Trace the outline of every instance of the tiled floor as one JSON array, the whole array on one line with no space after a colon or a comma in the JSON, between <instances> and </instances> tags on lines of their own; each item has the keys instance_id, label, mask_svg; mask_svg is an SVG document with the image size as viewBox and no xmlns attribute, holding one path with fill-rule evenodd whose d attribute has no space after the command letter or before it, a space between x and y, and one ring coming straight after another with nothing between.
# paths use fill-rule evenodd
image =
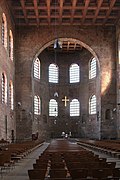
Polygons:
<instances>
[{"instance_id":1,"label":"tiled floor","mask_svg":"<svg viewBox=\"0 0 120 180\"><path fill-rule=\"evenodd\" d=\"M1 180L29 180L28 173L28 169L33 169L33 163L35 163L35 161L44 150L48 147L49 143L44 143L44 144L35 150L23 159L20 162L16 163L15 168L9 172L8 172L2 175L4 176L0 177Z\"/></svg>"}]
</instances>

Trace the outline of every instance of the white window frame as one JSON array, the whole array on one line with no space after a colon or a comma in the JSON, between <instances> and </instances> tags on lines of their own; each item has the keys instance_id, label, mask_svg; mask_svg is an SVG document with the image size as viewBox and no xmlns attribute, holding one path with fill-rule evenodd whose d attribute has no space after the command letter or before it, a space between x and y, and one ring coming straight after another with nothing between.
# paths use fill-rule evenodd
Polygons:
<instances>
[{"instance_id":1,"label":"white window frame","mask_svg":"<svg viewBox=\"0 0 120 180\"><path fill-rule=\"evenodd\" d=\"M4 73L2 73L2 101L3 105L5 103L7 103L7 81L6 74Z\"/></svg>"},{"instance_id":2,"label":"white window frame","mask_svg":"<svg viewBox=\"0 0 120 180\"><path fill-rule=\"evenodd\" d=\"M1 36L3 46L7 49L7 21L5 13L3 13L2 18L2 36L1 34L2 38Z\"/></svg>"},{"instance_id":3,"label":"white window frame","mask_svg":"<svg viewBox=\"0 0 120 180\"><path fill-rule=\"evenodd\" d=\"M58 79L59 69L57 65L52 63L52 64L49 65L49 82L52 83L58 83Z\"/></svg>"},{"instance_id":4,"label":"white window frame","mask_svg":"<svg viewBox=\"0 0 120 180\"><path fill-rule=\"evenodd\" d=\"M9 36L9 56L12 61L13 61L13 35L11 30L10 29Z\"/></svg>"},{"instance_id":5,"label":"white window frame","mask_svg":"<svg viewBox=\"0 0 120 180\"><path fill-rule=\"evenodd\" d=\"M98 113L97 112L97 106L96 108L97 103L96 100L97 102L96 97L95 95L92 95L89 100L89 114L92 114L90 115Z\"/></svg>"},{"instance_id":6,"label":"white window frame","mask_svg":"<svg viewBox=\"0 0 120 180\"><path fill-rule=\"evenodd\" d=\"M74 63L75 64L71 64L69 70L69 77L70 83L76 83L80 82L80 69L79 65Z\"/></svg>"},{"instance_id":7,"label":"white window frame","mask_svg":"<svg viewBox=\"0 0 120 180\"><path fill-rule=\"evenodd\" d=\"M14 102L13 89L13 85L12 81L10 81L9 86L9 105L11 110L15 109L14 108Z\"/></svg>"},{"instance_id":8,"label":"white window frame","mask_svg":"<svg viewBox=\"0 0 120 180\"><path fill-rule=\"evenodd\" d=\"M36 58L34 62L34 78L39 79L40 79L40 62L39 58Z\"/></svg>"},{"instance_id":9,"label":"white window frame","mask_svg":"<svg viewBox=\"0 0 120 180\"><path fill-rule=\"evenodd\" d=\"M92 79L96 77L97 73L97 61L95 57L94 57L90 60L89 67L89 79Z\"/></svg>"},{"instance_id":10,"label":"white window frame","mask_svg":"<svg viewBox=\"0 0 120 180\"><path fill-rule=\"evenodd\" d=\"M80 103L78 99L73 99L70 103L70 115L71 117L76 116L80 116Z\"/></svg>"},{"instance_id":11,"label":"white window frame","mask_svg":"<svg viewBox=\"0 0 120 180\"><path fill-rule=\"evenodd\" d=\"M37 95L35 95L34 98L34 114L36 115L40 115L41 113L41 101L39 96Z\"/></svg>"},{"instance_id":12,"label":"white window frame","mask_svg":"<svg viewBox=\"0 0 120 180\"><path fill-rule=\"evenodd\" d=\"M58 115L58 104L56 100L54 99L50 99L49 104L49 116L52 116L57 117Z\"/></svg>"}]
</instances>

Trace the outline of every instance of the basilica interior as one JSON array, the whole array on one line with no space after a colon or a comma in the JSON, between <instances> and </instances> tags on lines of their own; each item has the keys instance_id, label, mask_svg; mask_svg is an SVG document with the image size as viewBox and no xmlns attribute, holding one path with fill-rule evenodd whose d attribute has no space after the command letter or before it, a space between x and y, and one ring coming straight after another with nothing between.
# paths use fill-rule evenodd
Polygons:
<instances>
[{"instance_id":1,"label":"basilica interior","mask_svg":"<svg viewBox=\"0 0 120 180\"><path fill-rule=\"evenodd\" d=\"M35 180L39 180L62 180L66 179L70 180L87 179L99 180L106 179L120 179L120 153L120 141L120 66L120 0L0 0L0 177L4 180ZM37 161L33 166L33 159ZM59 168L59 172L52 171ZM86 162L93 161L92 165ZM100 162L103 166L97 166ZM16 162L20 165L16 167ZM15 167L14 171L11 167Z\"/></svg>"}]
</instances>

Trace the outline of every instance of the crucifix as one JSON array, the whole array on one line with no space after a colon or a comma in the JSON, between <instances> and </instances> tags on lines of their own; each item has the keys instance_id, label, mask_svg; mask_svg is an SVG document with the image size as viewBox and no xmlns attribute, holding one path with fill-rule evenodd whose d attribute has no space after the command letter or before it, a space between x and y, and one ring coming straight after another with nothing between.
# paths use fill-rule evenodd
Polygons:
<instances>
[{"instance_id":1,"label":"crucifix","mask_svg":"<svg viewBox=\"0 0 120 180\"><path fill-rule=\"evenodd\" d=\"M68 103L69 99L68 100L66 95L64 99L61 100L65 102L65 108L67 105L67 101Z\"/></svg>"}]
</instances>

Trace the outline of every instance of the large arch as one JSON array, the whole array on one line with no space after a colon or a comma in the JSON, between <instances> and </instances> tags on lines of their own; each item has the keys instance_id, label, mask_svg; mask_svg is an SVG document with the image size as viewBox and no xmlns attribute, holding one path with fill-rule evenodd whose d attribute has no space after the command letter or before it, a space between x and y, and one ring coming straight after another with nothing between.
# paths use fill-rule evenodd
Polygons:
<instances>
[{"instance_id":1,"label":"large arch","mask_svg":"<svg viewBox=\"0 0 120 180\"><path fill-rule=\"evenodd\" d=\"M61 27L57 27L57 36L60 40L64 39L69 40L73 40L82 46L90 52L96 59L98 63L99 78L97 82L99 85L97 91L100 94L98 98L100 108L105 103L107 107L108 98L110 99L109 103L111 107L115 106L115 103L111 105L112 100L113 96L109 97L110 88L112 85L115 89L115 79L113 75L115 70L114 70L112 65L115 59L114 52L114 38L113 33L114 29L111 29L110 33L106 33L106 35L104 38L104 29L102 28L99 29L95 28L86 28L82 29L79 27L74 26L73 28L60 26ZM33 80L32 76L33 72L31 71L33 65L33 61L37 56L43 52L46 47L53 43L56 38L55 32L54 31L54 27L42 27L38 28L31 28L29 29L25 28L24 30L21 28L16 31L19 35L16 40L17 44L16 53L16 58L17 60L16 67L20 73L22 70L22 74L19 73L16 76L16 82L21 81L22 84L21 91L19 90L19 86L17 86L16 90L16 98L16 103L21 100L22 104L22 108L27 110L26 111L29 117L28 111L32 113L32 109L31 105L33 104ZM105 106L103 106L98 114L99 123L100 123L100 119L104 120L104 112ZM105 134L104 138L108 134L103 123L102 129L104 128L101 133ZM111 126L109 131L113 132L115 126ZM29 128L31 132L31 127L32 121L28 121L30 122ZM26 131L22 136L29 136ZM20 92L21 94L17 96ZM113 133L109 133L110 135ZM18 135L19 137L19 132Z\"/></svg>"},{"instance_id":2,"label":"large arch","mask_svg":"<svg viewBox=\"0 0 120 180\"><path fill-rule=\"evenodd\" d=\"M100 69L100 65L97 54L96 53L90 46L79 40L75 38L63 38L65 37L61 38L63 37L59 38L60 41L64 41L62 40L67 41L73 41L78 44L79 44L86 49L91 52L91 54L95 57L98 62L98 66ZM55 39L54 39L50 41L45 43L39 50L36 54L35 53L34 59L38 57L38 56L41 52L52 44L54 43Z\"/></svg>"},{"instance_id":3,"label":"large arch","mask_svg":"<svg viewBox=\"0 0 120 180\"><path fill-rule=\"evenodd\" d=\"M86 50L90 52L92 56L96 58L97 62L98 71L97 82L97 92L95 93L100 94L96 96L98 97L97 100L98 98L97 104L98 110L97 114L99 111L99 116L100 118L101 116L101 100L100 96L101 88L101 79L100 66L99 59L96 52L88 45L81 41L75 38L66 38L62 37L64 38L60 38L58 39L62 42L63 41L67 41L74 42L85 48ZM31 77L33 77L32 75L33 73L33 63L36 58L38 58L39 55L48 47L52 44L54 44L55 39L54 39L50 41L45 43L34 56L31 66ZM34 79L32 78L32 84L33 98L34 96ZM101 120L99 117L99 132L101 131ZM101 134L99 134L98 139L101 139Z\"/></svg>"}]
</instances>

